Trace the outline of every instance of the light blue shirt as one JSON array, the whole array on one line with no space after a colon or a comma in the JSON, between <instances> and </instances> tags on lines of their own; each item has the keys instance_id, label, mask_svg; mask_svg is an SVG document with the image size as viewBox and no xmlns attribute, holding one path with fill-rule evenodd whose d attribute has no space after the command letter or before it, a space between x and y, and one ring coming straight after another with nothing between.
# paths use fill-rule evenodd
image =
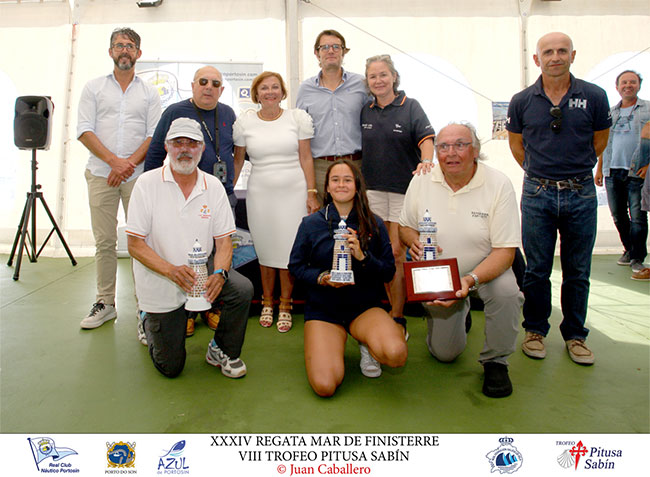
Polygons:
<instances>
[{"instance_id":1,"label":"light blue shirt","mask_svg":"<svg viewBox=\"0 0 650 477\"><path fill-rule=\"evenodd\" d=\"M613 135L612 148L612 159L610 167L615 168L628 170L630 167L630 163L635 150L638 146L639 142L639 137L634 137L632 133L631 122L633 118L632 110L633 106L625 108L620 108L620 114L610 130L610 134Z\"/></svg>"},{"instance_id":2,"label":"light blue shirt","mask_svg":"<svg viewBox=\"0 0 650 477\"><path fill-rule=\"evenodd\" d=\"M629 134L637 140L629 161L629 175L636 177L638 169L648 164L649 158L642 153L641 140L640 135L643 125L650 120L650 102L639 98L633 107L629 124L631 130ZM616 145L614 142L615 132L612 130L609 135L607 146L603 154L603 176L609 176L611 167L615 167L613 163L614 149ZM622 102L620 102L611 109L612 121L612 125L617 125L620 120Z\"/></svg>"},{"instance_id":3,"label":"light blue shirt","mask_svg":"<svg viewBox=\"0 0 650 477\"><path fill-rule=\"evenodd\" d=\"M120 158L127 158L137 150L148 137L152 137L161 114L161 106L159 94L154 87L135 76L124 93L113 73L88 81L82 92L78 112L77 138L89 131L94 133L105 147ZM108 177L112 167L90 152L87 168L91 174L100 177ZM128 181L135 179L143 172L144 160L136 168Z\"/></svg>"},{"instance_id":4,"label":"light blue shirt","mask_svg":"<svg viewBox=\"0 0 650 477\"><path fill-rule=\"evenodd\" d=\"M361 109L370 99L368 95L363 76L354 73L343 71L341 84L333 91L320 85L321 73L304 81L300 86L297 97L297 107L304 110L312 117L314 126L314 136L311 141L312 157L348 155L361 150L361 138L360 117Z\"/></svg>"}]
</instances>

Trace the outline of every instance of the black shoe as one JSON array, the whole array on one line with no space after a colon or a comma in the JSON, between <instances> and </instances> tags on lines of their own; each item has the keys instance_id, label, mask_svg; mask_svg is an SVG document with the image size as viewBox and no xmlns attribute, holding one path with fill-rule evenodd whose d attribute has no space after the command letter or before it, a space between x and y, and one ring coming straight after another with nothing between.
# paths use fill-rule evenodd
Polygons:
<instances>
[{"instance_id":1,"label":"black shoe","mask_svg":"<svg viewBox=\"0 0 650 477\"><path fill-rule=\"evenodd\" d=\"M493 362L486 362L484 365L484 382L482 391L486 396L495 398L504 397L511 395L513 390L511 382L508 373L508 367L504 364Z\"/></svg>"}]
</instances>

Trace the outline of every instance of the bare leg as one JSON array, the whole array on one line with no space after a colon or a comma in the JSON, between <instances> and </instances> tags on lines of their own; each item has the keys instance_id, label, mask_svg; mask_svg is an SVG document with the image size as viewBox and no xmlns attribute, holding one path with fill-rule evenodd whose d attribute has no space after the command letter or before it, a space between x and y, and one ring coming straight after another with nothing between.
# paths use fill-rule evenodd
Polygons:
<instances>
[{"instance_id":1,"label":"bare leg","mask_svg":"<svg viewBox=\"0 0 650 477\"><path fill-rule=\"evenodd\" d=\"M332 396L344 378L344 352L347 333L342 326L321 321L311 320L304 323L304 343L305 363L308 380L312 388L319 396L326 397Z\"/></svg>"},{"instance_id":2,"label":"bare leg","mask_svg":"<svg viewBox=\"0 0 650 477\"><path fill-rule=\"evenodd\" d=\"M350 325L350 334L361 343L365 343L373 357L381 363L393 367L400 367L404 365L406 361L408 352L407 345L404 339L403 331L402 327L395 323L389 315L381 308L372 308L359 315Z\"/></svg>"},{"instance_id":3,"label":"bare leg","mask_svg":"<svg viewBox=\"0 0 650 477\"><path fill-rule=\"evenodd\" d=\"M262 286L263 296L272 299L275 287L275 282L277 271L278 269L261 265L260 264L260 269Z\"/></svg>"},{"instance_id":4,"label":"bare leg","mask_svg":"<svg viewBox=\"0 0 650 477\"><path fill-rule=\"evenodd\" d=\"M260 270L263 293L262 300L262 306L263 306L259 322L262 327L270 327L273 322L273 294L275 286L276 270L277 269L261 265L260 266Z\"/></svg>"},{"instance_id":5,"label":"bare leg","mask_svg":"<svg viewBox=\"0 0 650 477\"><path fill-rule=\"evenodd\" d=\"M403 317L405 300L405 284L403 264L405 260L406 253L406 249L399 239L398 231L399 223L386 221L385 223L387 227L395 261L396 272L393 279L389 285L389 298L391 305L391 311L390 315L393 317Z\"/></svg>"},{"instance_id":6,"label":"bare leg","mask_svg":"<svg viewBox=\"0 0 650 477\"><path fill-rule=\"evenodd\" d=\"M281 333L288 332L292 326L292 317L291 313L292 307L292 301L291 296L294 284L294 279L287 269L279 269L281 292L277 328Z\"/></svg>"}]
</instances>

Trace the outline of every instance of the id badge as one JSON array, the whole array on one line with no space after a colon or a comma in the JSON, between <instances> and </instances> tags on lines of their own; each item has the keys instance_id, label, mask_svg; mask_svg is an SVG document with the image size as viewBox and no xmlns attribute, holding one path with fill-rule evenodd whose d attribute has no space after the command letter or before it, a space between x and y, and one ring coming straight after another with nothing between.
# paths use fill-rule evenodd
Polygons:
<instances>
[{"instance_id":1,"label":"id badge","mask_svg":"<svg viewBox=\"0 0 650 477\"><path fill-rule=\"evenodd\" d=\"M219 179L223 184L225 184L227 180L227 167L225 162L221 161L214 163L213 171L213 175Z\"/></svg>"}]
</instances>

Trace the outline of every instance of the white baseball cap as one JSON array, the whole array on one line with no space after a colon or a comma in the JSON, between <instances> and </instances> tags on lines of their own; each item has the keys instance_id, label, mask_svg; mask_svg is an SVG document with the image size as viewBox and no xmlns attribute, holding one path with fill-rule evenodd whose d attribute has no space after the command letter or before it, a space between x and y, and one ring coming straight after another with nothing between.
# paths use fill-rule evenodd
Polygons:
<instances>
[{"instance_id":1,"label":"white baseball cap","mask_svg":"<svg viewBox=\"0 0 650 477\"><path fill-rule=\"evenodd\" d=\"M199 141L204 142L204 137L199 123L191 118L181 117L173 121L170 126L166 136L166 140L169 140L181 137L185 137Z\"/></svg>"}]
</instances>

